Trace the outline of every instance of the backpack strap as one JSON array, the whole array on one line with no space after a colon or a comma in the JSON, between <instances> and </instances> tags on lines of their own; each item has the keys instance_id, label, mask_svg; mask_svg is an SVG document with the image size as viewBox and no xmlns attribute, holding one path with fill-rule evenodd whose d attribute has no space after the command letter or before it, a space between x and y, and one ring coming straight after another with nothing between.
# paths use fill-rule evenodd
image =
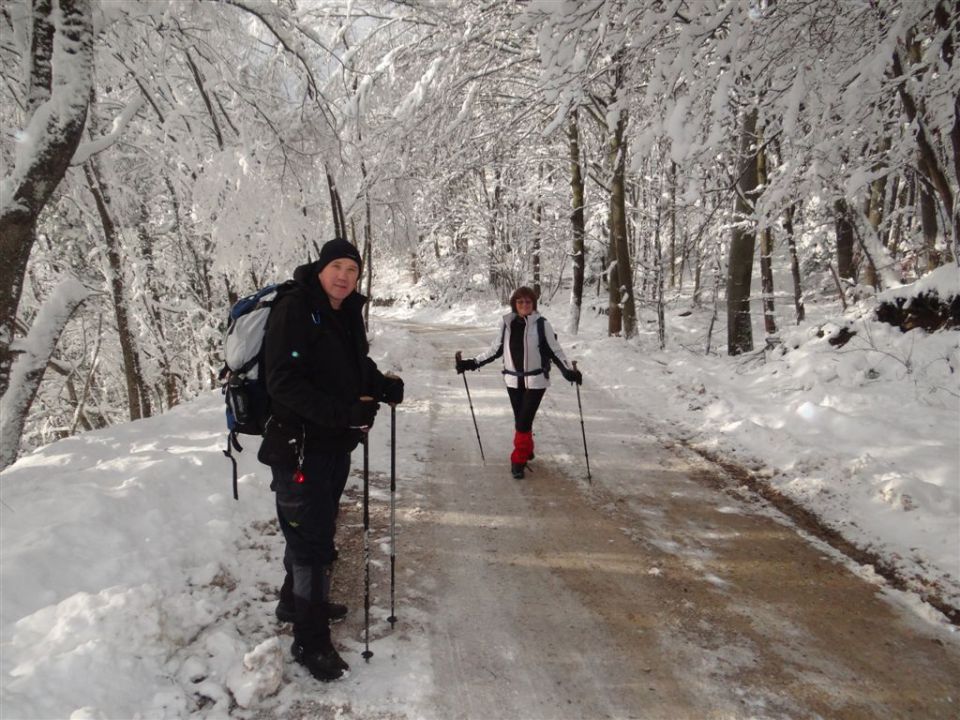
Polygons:
<instances>
[{"instance_id":1,"label":"backpack strap","mask_svg":"<svg viewBox=\"0 0 960 720\"><path fill-rule=\"evenodd\" d=\"M232 462L232 472L233 494L234 499L238 501L238 469L237 462L232 453L232 449L236 448L237 452L242 452L243 449L239 442L235 431L228 432L226 449L221 452Z\"/></svg>"},{"instance_id":2,"label":"backpack strap","mask_svg":"<svg viewBox=\"0 0 960 720\"><path fill-rule=\"evenodd\" d=\"M538 343L541 359L541 368L546 379L549 379L549 374L551 366L551 361L556 363L558 367L563 367L562 364L547 341L545 329L545 318L541 315L537 320Z\"/></svg>"}]
</instances>

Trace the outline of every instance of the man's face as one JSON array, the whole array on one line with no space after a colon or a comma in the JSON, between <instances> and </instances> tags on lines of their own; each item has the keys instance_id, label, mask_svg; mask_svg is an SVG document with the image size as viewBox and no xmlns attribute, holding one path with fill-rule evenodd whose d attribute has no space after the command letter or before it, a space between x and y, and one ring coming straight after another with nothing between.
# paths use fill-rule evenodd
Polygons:
<instances>
[{"instance_id":1,"label":"man's face","mask_svg":"<svg viewBox=\"0 0 960 720\"><path fill-rule=\"evenodd\" d=\"M348 258L338 258L327 264L319 274L320 284L330 300L331 304L335 309L339 308L341 303L355 290L359 275L359 267L356 262Z\"/></svg>"}]
</instances>

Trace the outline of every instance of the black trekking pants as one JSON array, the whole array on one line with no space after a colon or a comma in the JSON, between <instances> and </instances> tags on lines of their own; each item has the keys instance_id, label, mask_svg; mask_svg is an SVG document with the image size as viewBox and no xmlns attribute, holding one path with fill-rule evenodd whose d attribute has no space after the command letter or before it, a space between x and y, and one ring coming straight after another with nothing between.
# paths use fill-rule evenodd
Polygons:
<instances>
[{"instance_id":1,"label":"black trekking pants","mask_svg":"<svg viewBox=\"0 0 960 720\"><path fill-rule=\"evenodd\" d=\"M276 492L277 517L286 542L284 557L286 565L297 567L329 566L335 558L334 540L339 502L350 470L350 453L305 453L302 466L303 482L295 482L296 468L272 466L273 482L271 486ZM294 573L294 594L309 598L310 592L307 588L296 588L297 573Z\"/></svg>"},{"instance_id":2,"label":"black trekking pants","mask_svg":"<svg viewBox=\"0 0 960 720\"><path fill-rule=\"evenodd\" d=\"M511 388L507 388L511 403L515 420L515 431L528 433L532 431L533 421L546 389Z\"/></svg>"}]
</instances>

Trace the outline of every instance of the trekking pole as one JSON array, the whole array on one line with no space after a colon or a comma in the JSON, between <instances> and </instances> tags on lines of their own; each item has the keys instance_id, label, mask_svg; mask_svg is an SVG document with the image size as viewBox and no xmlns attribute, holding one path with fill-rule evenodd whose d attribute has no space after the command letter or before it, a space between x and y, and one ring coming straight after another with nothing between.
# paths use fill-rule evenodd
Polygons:
<instances>
[{"instance_id":1,"label":"trekking pole","mask_svg":"<svg viewBox=\"0 0 960 720\"><path fill-rule=\"evenodd\" d=\"M575 383L579 410L585 457L588 481L592 485L592 477L590 472L589 459L586 440L582 406L580 394L580 388L579 383ZM577 365L576 361L571 362L575 371L577 369Z\"/></svg>"},{"instance_id":2,"label":"trekking pole","mask_svg":"<svg viewBox=\"0 0 960 720\"><path fill-rule=\"evenodd\" d=\"M369 632L370 592L370 545L369 538L370 534L369 511L369 436L368 431L364 433L363 441L363 517L364 539L363 548L364 552L365 576L364 620L365 648L362 656L367 663L374 653L369 649Z\"/></svg>"},{"instance_id":3,"label":"trekking pole","mask_svg":"<svg viewBox=\"0 0 960 720\"><path fill-rule=\"evenodd\" d=\"M485 465L485 459L479 433L479 431L472 403L472 400L467 382L465 372L460 374L462 375L470 407L477 438L482 460ZM461 361L461 351L457 351L454 358L458 361Z\"/></svg>"},{"instance_id":4,"label":"trekking pole","mask_svg":"<svg viewBox=\"0 0 960 720\"><path fill-rule=\"evenodd\" d=\"M396 507L395 499L396 487L396 406L391 404L391 454L390 465L391 469L390 484L390 593L391 612L388 620L393 628L397 620L395 613L395 568L396 556L395 551L396 529L395 515Z\"/></svg>"}]
</instances>

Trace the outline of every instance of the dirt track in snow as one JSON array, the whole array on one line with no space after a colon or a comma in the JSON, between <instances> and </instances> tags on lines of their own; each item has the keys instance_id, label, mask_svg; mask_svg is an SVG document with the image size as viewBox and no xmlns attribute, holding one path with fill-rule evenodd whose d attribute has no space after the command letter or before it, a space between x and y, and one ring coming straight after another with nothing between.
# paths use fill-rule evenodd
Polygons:
<instances>
[{"instance_id":1,"label":"dirt track in snow","mask_svg":"<svg viewBox=\"0 0 960 720\"><path fill-rule=\"evenodd\" d=\"M649 433L631 411L586 383L584 398L593 485L586 482L576 394L561 380L548 391L535 425L537 457L526 480L511 479L506 458L513 432L509 404L497 371L468 375L488 460L482 465L461 378L450 371L454 350L484 347L489 333L407 325L435 348L436 367L418 379L429 398L429 453L426 476L412 480L399 516L401 565L413 575L399 602L413 602L429 619L408 631L428 636L434 673L436 717L481 719L614 718L950 718L960 717L960 647L954 635L924 622L882 595L882 584L800 531L764 504L734 491L717 467Z\"/></svg>"}]
</instances>

